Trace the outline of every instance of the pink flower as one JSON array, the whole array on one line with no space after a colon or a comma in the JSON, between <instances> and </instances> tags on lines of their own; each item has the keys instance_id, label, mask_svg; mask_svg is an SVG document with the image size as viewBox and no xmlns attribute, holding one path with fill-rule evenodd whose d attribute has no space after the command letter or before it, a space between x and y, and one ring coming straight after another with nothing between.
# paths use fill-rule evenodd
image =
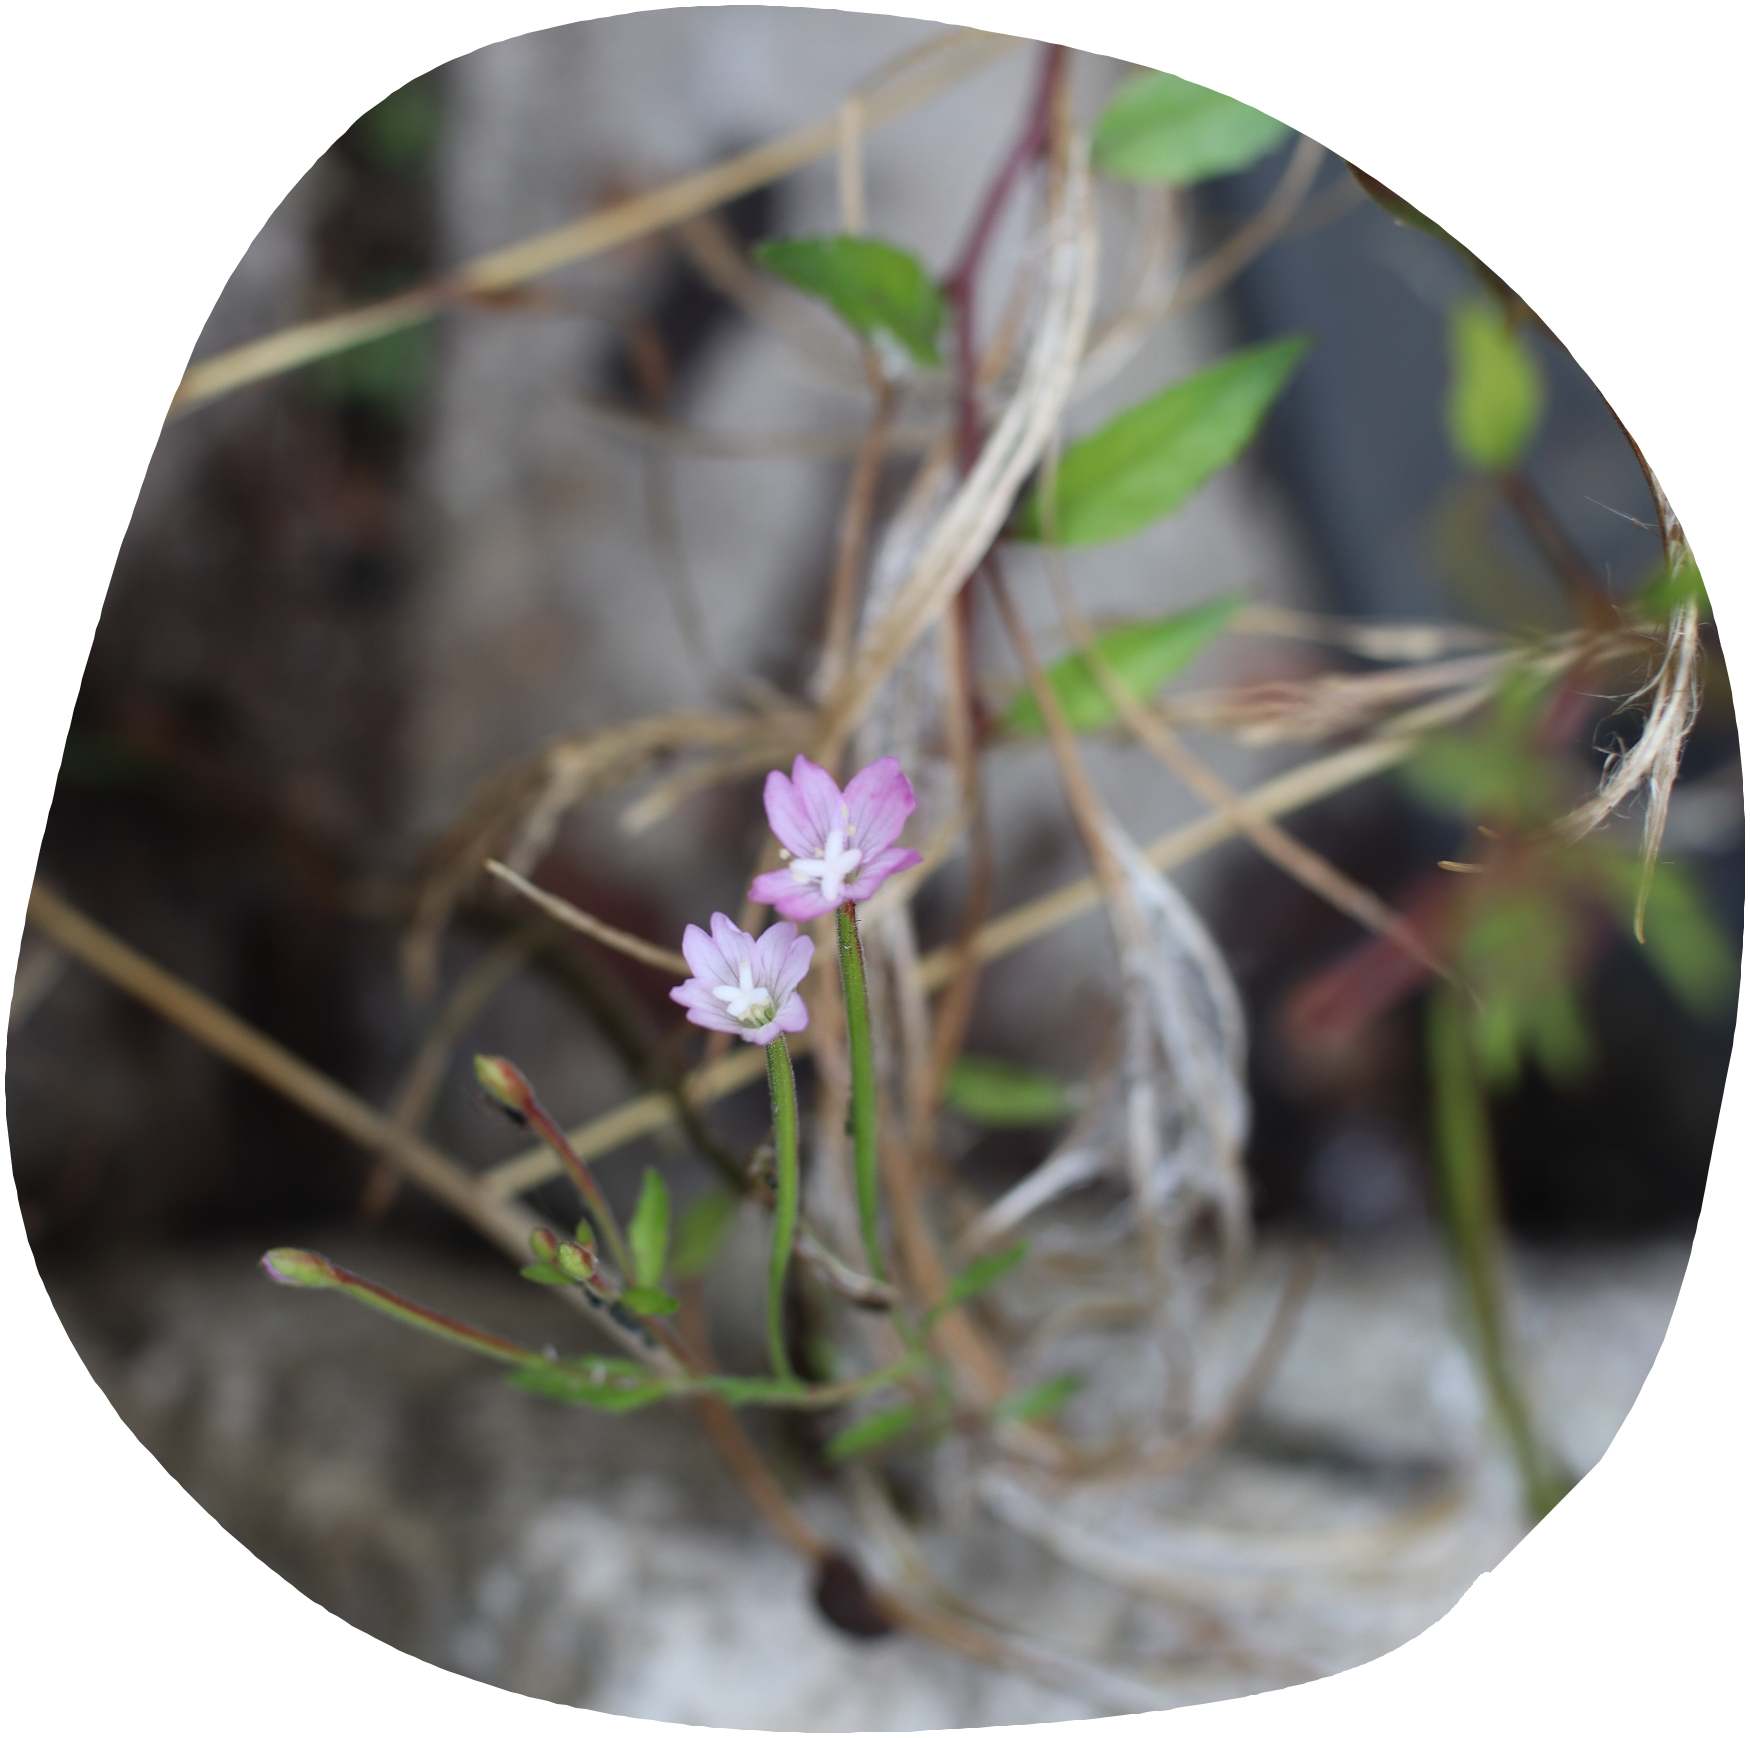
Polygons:
<instances>
[{"instance_id":1,"label":"pink flower","mask_svg":"<svg viewBox=\"0 0 1750 1738\"><path fill-rule=\"evenodd\" d=\"M810 938L799 938L794 923L776 922L756 940L720 912L712 916L710 936L694 924L686 927L682 950L695 975L669 991L671 999L687 1008L690 1023L736 1034L751 1043L767 1045L783 1033L801 1031L809 1024L808 1010L795 990L809 969L815 945Z\"/></svg>"},{"instance_id":2,"label":"pink flower","mask_svg":"<svg viewBox=\"0 0 1750 1738\"><path fill-rule=\"evenodd\" d=\"M750 899L775 906L784 917L802 922L830 913L846 900L866 901L889 876L923 861L918 852L893 845L916 804L915 794L896 757L882 757L857 773L843 791L823 768L798 754L789 778L777 769L768 774L763 797L769 823L785 850L788 866L757 877L750 891Z\"/></svg>"}]
</instances>

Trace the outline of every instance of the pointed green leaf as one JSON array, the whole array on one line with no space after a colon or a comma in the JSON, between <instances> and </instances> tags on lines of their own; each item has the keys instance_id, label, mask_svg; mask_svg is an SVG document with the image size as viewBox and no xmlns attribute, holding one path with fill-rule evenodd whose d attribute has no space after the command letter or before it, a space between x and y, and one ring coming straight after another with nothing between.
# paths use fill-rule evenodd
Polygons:
<instances>
[{"instance_id":1,"label":"pointed green leaf","mask_svg":"<svg viewBox=\"0 0 1750 1738\"><path fill-rule=\"evenodd\" d=\"M919 1409L913 1404L904 1404L873 1413L839 1432L826 1443L824 1453L827 1460L835 1464L884 1445L901 1435L917 1422Z\"/></svg>"},{"instance_id":2,"label":"pointed green leaf","mask_svg":"<svg viewBox=\"0 0 1750 1738\"><path fill-rule=\"evenodd\" d=\"M571 1277L555 1265L544 1262L534 1262L519 1269L522 1277L533 1282L545 1285L569 1285L574 1283Z\"/></svg>"},{"instance_id":3,"label":"pointed green leaf","mask_svg":"<svg viewBox=\"0 0 1750 1738\"><path fill-rule=\"evenodd\" d=\"M1119 683L1137 699L1145 702L1226 630L1246 601L1242 596L1218 599L1150 622L1121 626L1096 636L1093 645ZM1116 720L1116 710L1104 687L1079 651L1053 663L1046 675L1073 731L1086 732L1109 728ZM1003 729L1013 734L1042 735L1045 721L1033 693L1025 688L1018 693L1001 721Z\"/></svg>"},{"instance_id":4,"label":"pointed green leaf","mask_svg":"<svg viewBox=\"0 0 1750 1738\"><path fill-rule=\"evenodd\" d=\"M658 1287L641 1285L627 1289L621 1300L627 1308L640 1315L667 1315L675 1313L679 1307L678 1300Z\"/></svg>"},{"instance_id":5,"label":"pointed green leaf","mask_svg":"<svg viewBox=\"0 0 1750 1738\"><path fill-rule=\"evenodd\" d=\"M956 1061L945 1082L945 1104L971 1120L992 1127L1043 1126L1063 1122L1075 1113L1076 1101L1072 1090L1057 1077L998 1059L963 1055Z\"/></svg>"},{"instance_id":6,"label":"pointed green leaf","mask_svg":"<svg viewBox=\"0 0 1750 1738\"><path fill-rule=\"evenodd\" d=\"M1125 538L1177 510L1205 481L1239 457L1294 374L1310 343L1298 334L1245 348L1119 414L1100 430L1067 448L1055 475L1055 511L1036 488L1029 494L1010 532L1017 539L1037 541L1051 530L1053 541L1067 547L1096 545Z\"/></svg>"},{"instance_id":7,"label":"pointed green leaf","mask_svg":"<svg viewBox=\"0 0 1750 1738\"><path fill-rule=\"evenodd\" d=\"M1498 302L1479 298L1459 304L1449 320L1448 338L1451 373L1446 406L1446 423L1451 444L1460 457L1479 470L1495 472L1509 470L1521 459L1537 429L1543 411L1544 389L1538 366L1522 334L1510 326Z\"/></svg>"},{"instance_id":8,"label":"pointed green leaf","mask_svg":"<svg viewBox=\"0 0 1750 1738\"><path fill-rule=\"evenodd\" d=\"M937 341L945 306L940 290L922 263L907 251L873 238L841 235L770 240L753 248L759 264L793 286L826 302L853 331L866 338L891 340L917 364L932 368L939 365Z\"/></svg>"},{"instance_id":9,"label":"pointed green leaf","mask_svg":"<svg viewBox=\"0 0 1750 1738\"><path fill-rule=\"evenodd\" d=\"M677 1228L672 1270L678 1280L688 1280L700 1277L708 1270L735 1219L740 1197L727 1188L714 1188L696 1198L681 1215Z\"/></svg>"},{"instance_id":10,"label":"pointed green leaf","mask_svg":"<svg viewBox=\"0 0 1750 1738\"><path fill-rule=\"evenodd\" d=\"M942 1300L927 1313L925 1319L926 1329L968 1301L994 1286L1026 1258L1029 1248L1027 1241L1023 1240L1005 1249L977 1258L952 1280Z\"/></svg>"},{"instance_id":11,"label":"pointed green leaf","mask_svg":"<svg viewBox=\"0 0 1750 1738\"><path fill-rule=\"evenodd\" d=\"M1083 1386L1084 1378L1073 1372L1050 1378L1006 1396L993 1408L993 1418L1010 1422L1030 1422L1050 1415L1059 1409Z\"/></svg>"},{"instance_id":12,"label":"pointed green leaf","mask_svg":"<svg viewBox=\"0 0 1750 1738\"><path fill-rule=\"evenodd\" d=\"M670 1194L665 1179L654 1168L647 1168L638 1202L627 1234L637 1281L642 1286L655 1287L661 1284L667 1261L670 1221Z\"/></svg>"},{"instance_id":13,"label":"pointed green leaf","mask_svg":"<svg viewBox=\"0 0 1750 1738\"><path fill-rule=\"evenodd\" d=\"M1135 77L1121 87L1096 124L1092 145L1093 163L1099 171L1128 181L1181 186L1242 169L1281 145L1291 134L1283 123L1217 92L1166 73L1155 72Z\"/></svg>"}]
</instances>

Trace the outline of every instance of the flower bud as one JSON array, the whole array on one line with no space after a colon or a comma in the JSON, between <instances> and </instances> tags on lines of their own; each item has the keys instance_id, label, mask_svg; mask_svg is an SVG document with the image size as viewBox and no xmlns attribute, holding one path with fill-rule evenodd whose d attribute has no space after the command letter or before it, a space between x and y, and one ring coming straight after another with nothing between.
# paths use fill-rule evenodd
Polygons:
<instances>
[{"instance_id":1,"label":"flower bud","mask_svg":"<svg viewBox=\"0 0 1750 1738\"><path fill-rule=\"evenodd\" d=\"M339 1277L331 1263L317 1253L283 1246L269 1251L261 1259L260 1264L265 1274L276 1283L321 1289L333 1287L339 1283Z\"/></svg>"},{"instance_id":2,"label":"flower bud","mask_svg":"<svg viewBox=\"0 0 1750 1738\"><path fill-rule=\"evenodd\" d=\"M530 1234L530 1246L537 1259L550 1263L554 1262L559 1248L559 1240L555 1233L545 1227L539 1227Z\"/></svg>"},{"instance_id":3,"label":"flower bud","mask_svg":"<svg viewBox=\"0 0 1750 1738\"><path fill-rule=\"evenodd\" d=\"M527 1080L513 1064L501 1057L475 1055L474 1069L478 1082L494 1102L520 1120L528 1118L533 1112L534 1096Z\"/></svg>"},{"instance_id":4,"label":"flower bud","mask_svg":"<svg viewBox=\"0 0 1750 1738\"><path fill-rule=\"evenodd\" d=\"M593 1253L577 1243L567 1242L558 1245L554 1260L561 1270L573 1279L583 1283L592 1282L596 1273L596 1263Z\"/></svg>"}]
</instances>

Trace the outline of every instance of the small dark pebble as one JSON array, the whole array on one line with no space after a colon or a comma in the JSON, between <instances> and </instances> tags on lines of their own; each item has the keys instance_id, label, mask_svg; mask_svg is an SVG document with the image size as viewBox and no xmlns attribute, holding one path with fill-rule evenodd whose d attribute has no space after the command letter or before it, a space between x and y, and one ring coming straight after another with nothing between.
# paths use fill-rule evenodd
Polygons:
<instances>
[{"instance_id":1,"label":"small dark pebble","mask_svg":"<svg viewBox=\"0 0 1750 1738\"><path fill-rule=\"evenodd\" d=\"M894 1626L880 1609L860 1570L852 1560L837 1552L828 1552L818 1564L814 1586L814 1600L822 1615L839 1630L862 1639L874 1639L893 1633Z\"/></svg>"}]
</instances>

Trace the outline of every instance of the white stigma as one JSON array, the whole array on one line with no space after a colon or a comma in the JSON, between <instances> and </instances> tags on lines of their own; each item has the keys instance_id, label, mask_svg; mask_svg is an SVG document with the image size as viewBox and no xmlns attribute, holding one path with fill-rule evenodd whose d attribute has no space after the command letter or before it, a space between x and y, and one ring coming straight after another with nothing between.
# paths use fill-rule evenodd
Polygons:
<instances>
[{"instance_id":1,"label":"white stigma","mask_svg":"<svg viewBox=\"0 0 1750 1738\"><path fill-rule=\"evenodd\" d=\"M790 874L801 884L819 883L823 900L835 906L843 900L846 885L854 880L862 859L861 850L847 846L848 824L832 828L819 858L798 858L790 863Z\"/></svg>"},{"instance_id":2,"label":"white stigma","mask_svg":"<svg viewBox=\"0 0 1750 1738\"><path fill-rule=\"evenodd\" d=\"M712 994L725 1004L726 1011L732 1018L750 1025L764 1024L772 1009L772 999L768 988L754 984L750 965L744 961L739 967L739 984L714 986Z\"/></svg>"}]
</instances>

